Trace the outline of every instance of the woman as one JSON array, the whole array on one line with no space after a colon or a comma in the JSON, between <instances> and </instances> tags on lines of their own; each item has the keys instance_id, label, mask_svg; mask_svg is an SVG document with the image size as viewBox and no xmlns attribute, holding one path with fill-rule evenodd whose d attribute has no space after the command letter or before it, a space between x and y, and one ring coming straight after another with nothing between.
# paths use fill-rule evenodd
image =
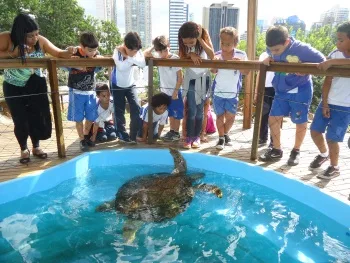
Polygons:
<instances>
[{"instance_id":1,"label":"woman","mask_svg":"<svg viewBox=\"0 0 350 263\"><path fill-rule=\"evenodd\" d=\"M33 145L32 154L42 159L46 159L47 155L39 146L39 140L44 138L39 134L42 127L38 127L38 112L44 107L48 109L47 96L37 91L46 89L46 83L41 69L27 69L6 69L4 72L4 79L3 88L5 99L10 111L15 126L14 132L21 149L20 162L26 165L30 160L30 152L27 146L28 135L30 137ZM54 57L65 58L70 58L74 51L74 47L70 47L66 50L61 50L54 45L47 39L39 34L39 28L37 23L27 14L19 14L14 20L11 32L4 32L0 33L0 58L21 58L23 64L27 58L43 58L46 53ZM51 122L45 124L51 127ZM51 134L45 137L45 139L49 138Z\"/></svg>"}]
</instances>

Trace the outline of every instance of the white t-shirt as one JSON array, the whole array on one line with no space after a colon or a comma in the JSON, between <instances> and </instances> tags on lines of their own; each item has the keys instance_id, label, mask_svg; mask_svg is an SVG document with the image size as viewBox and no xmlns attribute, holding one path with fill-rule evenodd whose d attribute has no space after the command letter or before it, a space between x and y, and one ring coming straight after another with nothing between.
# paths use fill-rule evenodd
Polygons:
<instances>
[{"instance_id":1,"label":"white t-shirt","mask_svg":"<svg viewBox=\"0 0 350 263\"><path fill-rule=\"evenodd\" d=\"M166 111L162 114L160 115L156 114L153 110L153 122L159 122L159 125L165 125L167 123L168 111ZM142 120L148 123L148 104L146 104L141 108L141 112L140 116Z\"/></svg>"},{"instance_id":2,"label":"white t-shirt","mask_svg":"<svg viewBox=\"0 0 350 263\"><path fill-rule=\"evenodd\" d=\"M170 96L172 96L177 82L177 72L182 69L178 67L160 67L158 68L159 72L160 82L160 90ZM178 55L172 54L171 53L171 57L168 59L179 59Z\"/></svg>"},{"instance_id":3,"label":"white t-shirt","mask_svg":"<svg viewBox=\"0 0 350 263\"><path fill-rule=\"evenodd\" d=\"M346 107L350 107L350 78L340 77L333 77L332 83L330 89L328 97L328 104L331 104ZM350 59L349 57L345 57L343 53L338 50L334 50L336 51L331 52L329 56L327 56L331 59Z\"/></svg>"},{"instance_id":4,"label":"white t-shirt","mask_svg":"<svg viewBox=\"0 0 350 263\"><path fill-rule=\"evenodd\" d=\"M98 104L98 110L97 108L98 118L94 121L100 126L98 127L104 128L104 122L107 122L113 120L113 118L112 114L114 114L114 110L113 103L110 101L107 109L102 108L100 104Z\"/></svg>"},{"instance_id":5,"label":"white t-shirt","mask_svg":"<svg viewBox=\"0 0 350 263\"><path fill-rule=\"evenodd\" d=\"M265 88L266 87L273 87L272 85L272 81L274 77L274 72L271 72L270 71L266 72ZM268 53L267 52L263 52L259 57L259 61L262 61L269 57Z\"/></svg>"},{"instance_id":6,"label":"white t-shirt","mask_svg":"<svg viewBox=\"0 0 350 263\"><path fill-rule=\"evenodd\" d=\"M242 75L239 70L223 69L218 69L213 85L214 91L214 95L224 98L232 98L237 97L240 90L242 86ZM234 50L233 58L238 58L243 61L247 60L247 56L245 52L237 49ZM221 53L221 51L217 51L216 56L221 60L223 60Z\"/></svg>"}]
</instances>

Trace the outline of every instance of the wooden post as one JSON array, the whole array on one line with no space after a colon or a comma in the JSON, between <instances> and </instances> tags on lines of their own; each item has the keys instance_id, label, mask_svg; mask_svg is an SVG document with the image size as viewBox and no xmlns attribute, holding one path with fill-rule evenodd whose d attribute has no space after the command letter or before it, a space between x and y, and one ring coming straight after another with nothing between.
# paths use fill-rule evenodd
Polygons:
<instances>
[{"instance_id":1,"label":"wooden post","mask_svg":"<svg viewBox=\"0 0 350 263\"><path fill-rule=\"evenodd\" d=\"M257 18L257 14L258 0L248 0L248 8L247 31L247 55L249 60L255 60L256 46L256 34ZM253 99L254 81L254 71L250 71L250 72L245 78L245 94L244 101L243 124L243 129L250 129L252 120L252 103Z\"/></svg>"},{"instance_id":2,"label":"wooden post","mask_svg":"<svg viewBox=\"0 0 350 263\"><path fill-rule=\"evenodd\" d=\"M258 145L259 138L260 134L260 130L262 115L263 104L264 102L265 85L267 66L261 63L260 67L259 76L257 86L258 84L257 91L257 99L255 115L254 127L252 144L251 151L251 160L255 161L257 159Z\"/></svg>"},{"instance_id":3,"label":"wooden post","mask_svg":"<svg viewBox=\"0 0 350 263\"><path fill-rule=\"evenodd\" d=\"M153 144L153 120L153 109L151 104L152 100L153 92L153 60L151 57L148 61L148 144Z\"/></svg>"},{"instance_id":4,"label":"wooden post","mask_svg":"<svg viewBox=\"0 0 350 263\"><path fill-rule=\"evenodd\" d=\"M66 157L65 145L64 141L63 130L62 116L61 113L60 102L58 84L57 70L56 61L51 59L48 61L49 81L50 81L51 93L52 104L54 117L55 126L56 138L58 153L58 157L62 158Z\"/></svg>"}]
</instances>

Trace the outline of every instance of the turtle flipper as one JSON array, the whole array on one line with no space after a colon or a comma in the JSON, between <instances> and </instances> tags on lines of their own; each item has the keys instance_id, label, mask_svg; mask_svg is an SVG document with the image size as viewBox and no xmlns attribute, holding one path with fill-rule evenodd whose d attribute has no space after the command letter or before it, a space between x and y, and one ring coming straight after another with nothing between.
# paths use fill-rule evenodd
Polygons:
<instances>
[{"instance_id":1,"label":"turtle flipper","mask_svg":"<svg viewBox=\"0 0 350 263\"><path fill-rule=\"evenodd\" d=\"M115 199L111 200L107 202L103 203L95 208L95 211L98 212L109 212L115 210Z\"/></svg>"},{"instance_id":2,"label":"turtle flipper","mask_svg":"<svg viewBox=\"0 0 350 263\"><path fill-rule=\"evenodd\" d=\"M142 226L143 222L136 220L131 219L127 219L123 227L123 236L124 240L127 244L131 244L135 239L136 235L136 233L141 226Z\"/></svg>"},{"instance_id":3,"label":"turtle flipper","mask_svg":"<svg viewBox=\"0 0 350 263\"><path fill-rule=\"evenodd\" d=\"M222 198L223 194L221 189L218 186L205 184L198 184L200 185L195 185L193 188L195 189L209 192L214 193L217 197Z\"/></svg>"},{"instance_id":4,"label":"turtle flipper","mask_svg":"<svg viewBox=\"0 0 350 263\"><path fill-rule=\"evenodd\" d=\"M187 165L185 160L182 155L177 149L173 148L169 148L170 152L171 155L173 156L175 169L172 172L172 174L179 174L181 173L185 174L187 170Z\"/></svg>"}]
</instances>

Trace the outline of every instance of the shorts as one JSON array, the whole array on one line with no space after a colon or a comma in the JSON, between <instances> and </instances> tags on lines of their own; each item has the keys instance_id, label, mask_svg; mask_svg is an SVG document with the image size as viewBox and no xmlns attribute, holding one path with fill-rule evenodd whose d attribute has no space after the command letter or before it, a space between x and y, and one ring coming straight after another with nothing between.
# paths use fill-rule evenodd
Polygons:
<instances>
[{"instance_id":1,"label":"shorts","mask_svg":"<svg viewBox=\"0 0 350 263\"><path fill-rule=\"evenodd\" d=\"M172 117L175 119L179 120L183 119L184 115L184 105L183 101L182 94L181 90L179 90L178 95L178 99L176 100L171 99L171 103L170 104L168 108L168 117ZM171 96L169 97L171 98Z\"/></svg>"},{"instance_id":2,"label":"shorts","mask_svg":"<svg viewBox=\"0 0 350 263\"><path fill-rule=\"evenodd\" d=\"M83 122L84 118L89 121L93 122L97 119L98 115L97 110L97 103L95 94L88 95L78 94L74 93L73 89L69 89L69 103L67 119L70 121L79 122Z\"/></svg>"},{"instance_id":3,"label":"shorts","mask_svg":"<svg viewBox=\"0 0 350 263\"><path fill-rule=\"evenodd\" d=\"M231 98L225 98L214 95L213 98L213 105L215 114L219 116L224 114L225 112L229 112L236 115L238 102L237 97Z\"/></svg>"}]
</instances>

